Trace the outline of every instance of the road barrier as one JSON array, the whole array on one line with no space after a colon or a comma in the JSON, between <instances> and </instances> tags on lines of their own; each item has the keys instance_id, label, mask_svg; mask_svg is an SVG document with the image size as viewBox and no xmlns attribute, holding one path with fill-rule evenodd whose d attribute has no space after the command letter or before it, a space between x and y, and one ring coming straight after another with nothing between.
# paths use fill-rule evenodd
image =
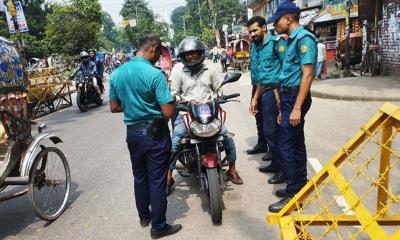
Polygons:
<instances>
[{"instance_id":1,"label":"road barrier","mask_svg":"<svg viewBox=\"0 0 400 240\"><path fill-rule=\"evenodd\" d=\"M36 118L59 110L67 107L72 106L71 92L70 89L71 81L65 78L63 72L58 68L45 68L41 69L33 70L29 73L28 101L32 114L32 118Z\"/></svg>"},{"instance_id":2,"label":"road barrier","mask_svg":"<svg viewBox=\"0 0 400 240\"><path fill-rule=\"evenodd\" d=\"M387 102L372 119L333 157L278 214L267 214L267 223L279 225L280 239L287 240L335 239L361 239L384 240L389 239L400 240L400 139L399 135L400 129L400 108Z\"/></svg>"}]
</instances>

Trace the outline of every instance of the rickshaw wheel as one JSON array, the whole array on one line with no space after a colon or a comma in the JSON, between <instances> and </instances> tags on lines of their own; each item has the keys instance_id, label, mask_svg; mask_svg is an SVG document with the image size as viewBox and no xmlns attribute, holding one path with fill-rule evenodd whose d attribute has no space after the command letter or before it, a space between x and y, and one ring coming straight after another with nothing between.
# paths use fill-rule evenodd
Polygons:
<instances>
[{"instance_id":1,"label":"rickshaw wheel","mask_svg":"<svg viewBox=\"0 0 400 240\"><path fill-rule=\"evenodd\" d=\"M58 218L62 214L66 207L70 191L71 179L69 166L65 156L58 148L52 147L46 147L38 154L34 161L30 170L28 190L28 196L34 210L38 217L46 221L52 221Z\"/></svg>"}]
</instances>

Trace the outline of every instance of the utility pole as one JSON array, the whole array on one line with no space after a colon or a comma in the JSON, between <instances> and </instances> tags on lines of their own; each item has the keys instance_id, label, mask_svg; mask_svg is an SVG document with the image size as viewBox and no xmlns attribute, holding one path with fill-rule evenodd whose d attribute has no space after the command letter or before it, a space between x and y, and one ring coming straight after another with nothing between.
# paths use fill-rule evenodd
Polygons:
<instances>
[{"instance_id":1,"label":"utility pole","mask_svg":"<svg viewBox=\"0 0 400 240\"><path fill-rule=\"evenodd\" d=\"M198 12L200 20L200 26L202 26L202 22L201 9L200 0L197 0L198 6Z\"/></svg>"},{"instance_id":2,"label":"utility pole","mask_svg":"<svg viewBox=\"0 0 400 240\"><path fill-rule=\"evenodd\" d=\"M346 27L345 53L345 70L344 74L345 76L349 76L353 75L350 73L350 41L351 23L351 10L352 4L351 0L347 0L346 3L347 11L346 22L345 29Z\"/></svg>"},{"instance_id":3,"label":"utility pole","mask_svg":"<svg viewBox=\"0 0 400 240\"><path fill-rule=\"evenodd\" d=\"M217 14L215 12L213 1L214 0L208 0L208 1L212 16L212 28L215 34L216 42L217 42L217 46L220 47L220 41L221 43L220 36L219 32L216 26L216 20L217 22L216 18Z\"/></svg>"},{"instance_id":4,"label":"utility pole","mask_svg":"<svg viewBox=\"0 0 400 240\"><path fill-rule=\"evenodd\" d=\"M183 24L184 34L186 37L186 29L185 16L182 16Z\"/></svg>"}]
</instances>

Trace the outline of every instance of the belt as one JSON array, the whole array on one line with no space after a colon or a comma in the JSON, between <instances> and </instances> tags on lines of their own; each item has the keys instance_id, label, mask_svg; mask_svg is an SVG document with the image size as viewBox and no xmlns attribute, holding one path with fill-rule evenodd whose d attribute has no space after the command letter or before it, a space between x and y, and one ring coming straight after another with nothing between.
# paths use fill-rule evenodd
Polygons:
<instances>
[{"instance_id":1,"label":"belt","mask_svg":"<svg viewBox=\"0 0 400 240\"><path fill-rule=\"evenodd\" d=\"M296 92L298 91L300 87L299 86L293 87L288 87L282 86L281 88L281 92L286 93L292 92L296 91Z\"/></svg>"},{"instance_id":2,"label":"belt","mask_svg":"<svg viewBox=\"0 0 400 240\"><path fill-rule=\"evenodd\" d=\"M152 124L150 123L140 123L138 124L128 125L127 128L128 131L147 131L149 127Z\"/></svg>"},{"instance_id":3,"label":"belt","mask_svg":"<svg viewBox=\"0 0 400 240\"><path fill-rule=\"evenodd\" d=\"M264 84L266 85L261 85L262 89L263 94L264 93L269 91L272 90L281 88L281 85L279 84Z\"/></svg>"}]
</instances>

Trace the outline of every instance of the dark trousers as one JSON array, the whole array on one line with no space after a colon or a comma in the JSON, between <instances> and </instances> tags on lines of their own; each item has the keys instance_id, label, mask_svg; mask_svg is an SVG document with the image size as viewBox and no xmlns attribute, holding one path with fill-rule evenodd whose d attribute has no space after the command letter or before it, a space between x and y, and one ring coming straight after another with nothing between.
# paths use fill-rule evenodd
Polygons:
<instances>
[{"instance_id":1,"label":"dark trousers","mask_svg":"<svg viewBox=\"0 0 400 240\"><path fill-rule=\"evenodd\" d=\"M265 142L263 129L262 110L262 102L261 100L257 106L258 108L258 112L255 116L257 129L258 140L257 143L259 143L264 144ZM252 99L256 91L257 86L258 85L254 84L252 86Z\"/></svg>"},{"instance_id":2,"label":"dark trousers","mask_svg":"<svg viewBox=\"0 0 400 240\"><path fill-rule=\"evenodd\" d=\"M279 127L277 121L278 111L277 106L277 102L275 97L274 90L270 90L263 93L261 98L262 106L262 112L263 128L264 138L269 147L269 151L271 154L271 165L276 168L281 169L280 162L280 154L278 146L278 139Z\"/></svg>"},{"instance_id":3,"label":"dark trousers","mask_svg":"<svg viewBox=\"0 0 400 240\"><path fill-rule=\"evenodd\" d=\"M168 162L170 157L171 141L170 136L166 134L165 138L160 141L155 141L147 135L145 131L127 131L127 143L130 154L134 179L134 188L136 205L140 219L151 219L153 230L161 230L165 229L166 225L167 195L167 182ZM151 205L151 213L149 208Z\"/></svg>"},{"instance_id":4,"label":"dark trousers","mask_svg":"<svg viewBox=\"0 0 400 240\"><path fill-rule=\"evenodd\" d=\"M101 93L103 93L105 89L103 82L103 80L104 79L100 78L95 79L97 80L97 84L99 87Z\"/></svg>"},{"instance_id":5,"label":"dark trousers","mask_svg":"<svg viewBox=\"0 0 400 240\"><path fill-rule=\"evenodd\" d=\"M281 165L287 183L286 190L289 194L296 194L307 182L307 157L304 133L304 118L311 106L312 101L311 94L308 94L303 104L302 109L301 123L294 127L289 124L289 119L298 95L298 88L292 88L287 90L282 90L281 99L281 103L282 123L279 131L278 144L281 155Z\"/></svg>"}]
</instances>

